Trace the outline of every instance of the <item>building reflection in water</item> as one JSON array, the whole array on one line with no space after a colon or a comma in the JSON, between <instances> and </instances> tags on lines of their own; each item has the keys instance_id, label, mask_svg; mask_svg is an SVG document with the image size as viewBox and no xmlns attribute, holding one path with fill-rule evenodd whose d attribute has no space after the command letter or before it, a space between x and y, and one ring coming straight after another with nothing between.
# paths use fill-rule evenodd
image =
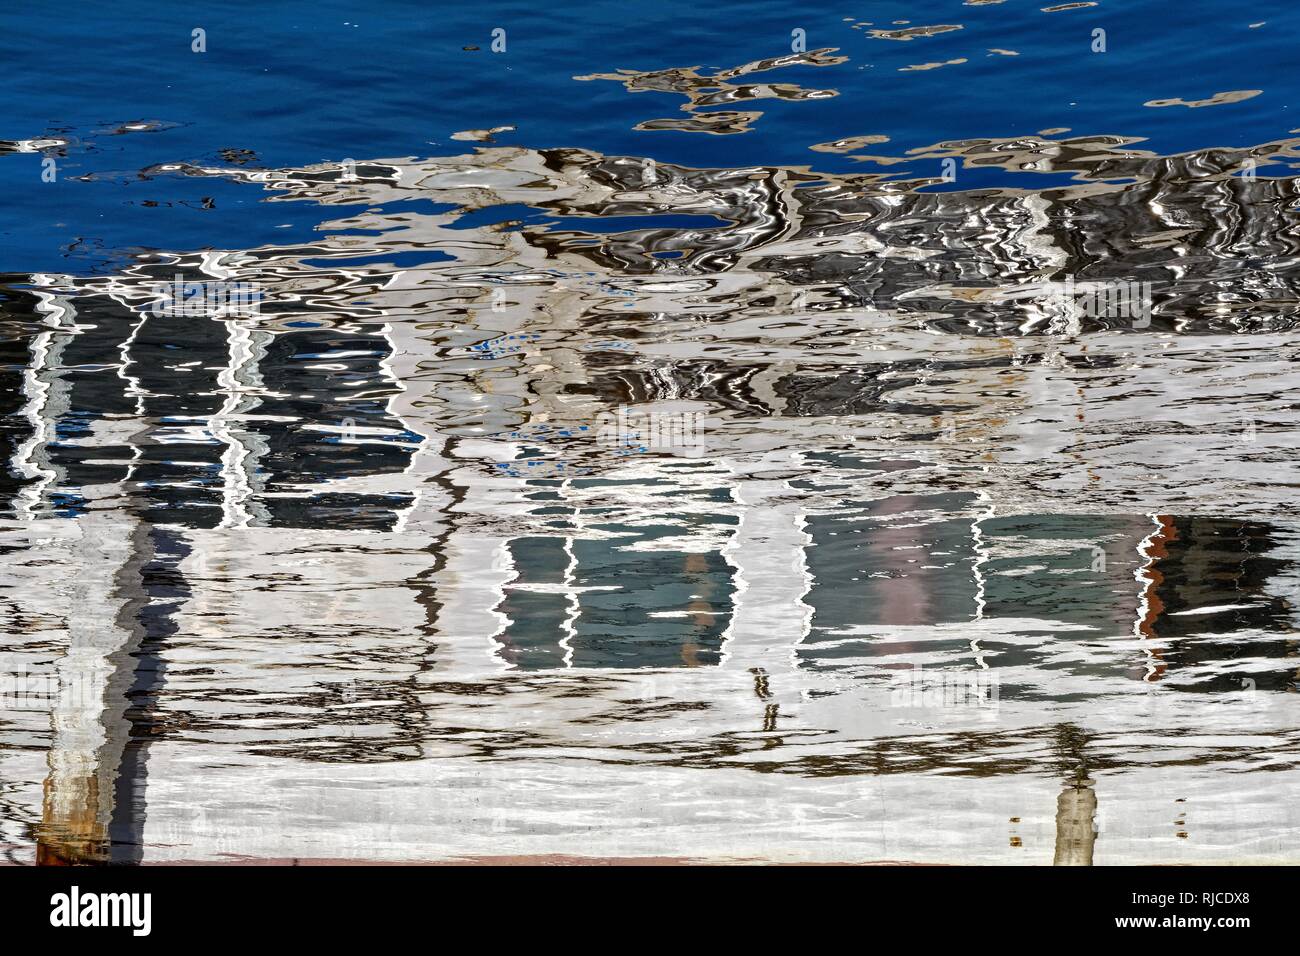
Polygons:
<instances>
[{"instance_id":1,"label":"building reflection in water","mask_svg":"<svg viewBox=\"0 0 1300 956\"><path fill-rule=\"evenodd\" d=\"M373 843L372 817L419 813L400 764L475 768L446 786L520 786L518 813L499 807L475 848L555 852L591 826L563 814L590 781L606 813L642 781L681 794L700 778L735 854L817 856L806 842L834 832L850 857L951 858L953 830L986 825L959 807L832 811L856 782L923 796L938 775L957 797L988 780L1053 823L1055 863L1103 859L1107 782L1138 779L1148 802L1175 785L1294 765L1296 527L1286 503L1295 468L1288 410L1296 299L1286 257L1293 254L1293 180L1233 178L1242 150L1154 158L1104 136L1084 141L946 144L964 163L1012 167L1031 153L1080 178L1067 188L928 193L872 175L822 176L790 169L692 170L660 164L650 185L637 159L488 147L442 161L362 163L346 181L338 170L182 170L245 180L270 196L340 207L312 246L149 256L109 277L34 276L5 286L4 550L10 667L45 689L2 713L3 836L14 858L63 863L255 856L442 855L445 828ZM1160 289L1149 329L1060 313L1026 291L1063 273L1099 280L1107 269ZM150 289L179 275L186 281L248 281L266 293L257 316L157 316ZM702 455L597 440L597 422L619 409L706 416ZM1139 833L1112 860L1221 859L1222 840L1172 847ZM664 845L689 849L699 813L674 796L656 820ZM745 835L755 801L796 814L768 821L776 843ZM655 225L665 209L701 219L698 229ZM592 845L598 855L642 845L626 834ZM1291 141L1255 148L1256 157L1293 155ZM1277 826L1220 816L1221 829ZM1284 853L1247 832L1254 854ZM969 679L981 695L948 694Z\"/></svg>"}]
</instances>

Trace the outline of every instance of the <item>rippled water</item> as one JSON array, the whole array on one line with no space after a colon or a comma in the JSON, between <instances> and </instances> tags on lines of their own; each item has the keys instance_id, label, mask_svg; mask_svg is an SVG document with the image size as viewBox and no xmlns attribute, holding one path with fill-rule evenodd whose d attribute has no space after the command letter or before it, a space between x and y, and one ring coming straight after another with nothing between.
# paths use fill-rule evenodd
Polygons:
<instances>
[{"instance_id":1,"label":"rippled water","mask_svg":"<svg viewBox=\"0 0 1300 956\"><path fill-rule=\"evenodd\" d=\"M751 36L726 14L658 14L639 40L630 25L500 12L520 60L491 52L493 20L447 13L436 43L405 20L368 27L393 44L391 75L376 80L372 41L350 15L281 13L256 36L211 28L208 53L177 84L247 83L248 102L171 100L167 58L76 112L60 88L26 101L0 164L16 203L3 215L0 537L5 684L0 702L0 841L15 862L566 857L1031 863L1294 862L1300 528L1296 503L1300 141L1284 109L1297 82L1269 71L1295 14L1277 10L1135 34L1132 13L970 1L933 17L812 18L755 3ZM1150 57L1195 54L1199 35L1231 46L1235 73L1171 78ZM279 113L299 82L334 90L302 108L352 110L319 147L311 122ZM423 103L411 59L432 43L442 51L437 79L466 100ZM133 50L171 36L188 64L189 25L155 14L132 31ZM441 123L427 134L359 128L364 116ZM302 28L326 49L273 42ZM1110 52L1089 52L1094 26L1109 27ZM357 72L322 77L327 50ZM1120 69L1091 89L1074 71ZM83 85L104 66L85 52Z\"/></svg>"}]
</instances>

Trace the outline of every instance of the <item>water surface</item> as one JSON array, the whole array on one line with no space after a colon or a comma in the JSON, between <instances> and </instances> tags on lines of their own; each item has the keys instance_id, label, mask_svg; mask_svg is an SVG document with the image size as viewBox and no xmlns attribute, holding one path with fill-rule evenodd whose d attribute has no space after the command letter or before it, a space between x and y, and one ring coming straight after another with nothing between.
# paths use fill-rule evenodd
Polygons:
<instances>
[{"instance_id":1,"label":"water surface","mask_svg":"<svg viewBox=\"0 0 1300 956\"><path fill-rule=\"evenodd\" d=\"M0 710L0 840L11 862L636 858L986 863L1293 862L1298 721L1295 602L1300 585L1296 403L1300 266L1290 52L1297 17L1287 6L1096 4L1056 10L1011 0L806 14L772 3L553 11L290 4L257 14L236 3L181 15L134 2L71 19L54 9L9 15L1 220L0 612L6 618Z\"/></svg>"}]
</instances>

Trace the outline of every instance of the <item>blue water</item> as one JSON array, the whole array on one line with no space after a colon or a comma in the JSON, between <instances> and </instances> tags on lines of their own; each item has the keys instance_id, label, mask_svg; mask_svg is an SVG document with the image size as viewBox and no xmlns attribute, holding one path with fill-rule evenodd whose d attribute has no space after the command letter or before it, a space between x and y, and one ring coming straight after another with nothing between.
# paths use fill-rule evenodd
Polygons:
<instances>
[{"instance_id":1,"label":"blue water","mask_svg":"<svg viewBox=\"0 0 1300 956\"><path fill-rule=\"evenodd\" d=\"M846 157L807 147L847 136L885 135L890 142L867 150L895 156L945 140L1015 136L1050 128L1147 138L1139 147L1163 154L1216 146L1242 146L1280 138L1300 122L1287 117L1300 95L1294 48L1300 12L1290 3L1125 2L1043 13L1044 0L979 4L878 2L803 10L785 3L589 3L573 9L526 3L207 3L179 7L128 0L70 11L60 4L34 4L0 13L1 139L70 138L55 183L42 182L39 152L0 158L0 270L94 272L134 249L227 248L308 240L323 214L310 203L281 203L272 218L259 209L260 194L240 184L143 171L162 163L222 164L220 150L252 150L258 166L287 167L354 158L443 155L466 148L449 137L458 130L514 126L495 142L533 147L574 147L694 166L805 165L836 173L864 168ZM703 109L755 109L764 115L739 136L632 128L644 120L683 116L678 92L627 92L619 82L573 79L594 73L699 66L702 75L790 52L795 29L805 30L807 50L834 48L847 61L828 67L791 66L755 75L750 81L838 91L832 98L793 100L767 98ZM1153 99L1200 99L1231 90L1263 90L1244 102L1205 108L1143 106ZM896 30L901 19L914 25L959 24L962 29L905 41L871 38L868 29ZM918 160L888 172L937 176L937 160ZM1025 177L1001 170L985 174L988 186L1020 185ZM123 124L142 120L162 124L157 131L112 135ZM902 67L963 58L967 63L901 73ZM191 52L194 28L206 30L206 53ZM1105 30L1106 52L1091 52L1096 28ZM490 49L496 28L505 29L505 52Z\"/></svg>"}]
</instances>

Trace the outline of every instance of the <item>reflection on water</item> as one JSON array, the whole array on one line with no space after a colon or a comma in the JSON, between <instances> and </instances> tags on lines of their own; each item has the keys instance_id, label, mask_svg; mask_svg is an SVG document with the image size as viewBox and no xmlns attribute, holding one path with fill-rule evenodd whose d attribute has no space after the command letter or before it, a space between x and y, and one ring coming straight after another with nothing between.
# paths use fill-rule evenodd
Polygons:
<instances>
[{"instance_id":1,"label":"reflection on water","mask_svg":"<svg viewBox=\"0 0 1300 956\"><path fill-rule=\"evenodd\" d=\"M6 703L0 714L0 835L12 860L54 862L312 857L424 859L545 854L700 858L1056 862L1291 860L1297 756L1295 601L1300 574L1294 386L1300 312L1294 140L1160 157L1122 136L941 142L920 155L933 171L950 159L958 179L901 177L881 155L850 176L797 168L690 169L640 157L477 144L456 157L375 159L300 169L171 165L144 174L233 180L266 202L329 206L317 243L194 253L148 252L112 274L11 276L4 287L3 524ZM728 71L612 74L628 88L678 91L695 106L823 92L736 83L763 63ZM256 309L158 309L159 288L179 282L252 287ZM1076 309L1073 295L1118 282L1150 291L1139 311ZM867 132L828 147L848 154L885 147ZM954 188L1002 172L1019 185Z\"/></svg>"}]
</instances>

